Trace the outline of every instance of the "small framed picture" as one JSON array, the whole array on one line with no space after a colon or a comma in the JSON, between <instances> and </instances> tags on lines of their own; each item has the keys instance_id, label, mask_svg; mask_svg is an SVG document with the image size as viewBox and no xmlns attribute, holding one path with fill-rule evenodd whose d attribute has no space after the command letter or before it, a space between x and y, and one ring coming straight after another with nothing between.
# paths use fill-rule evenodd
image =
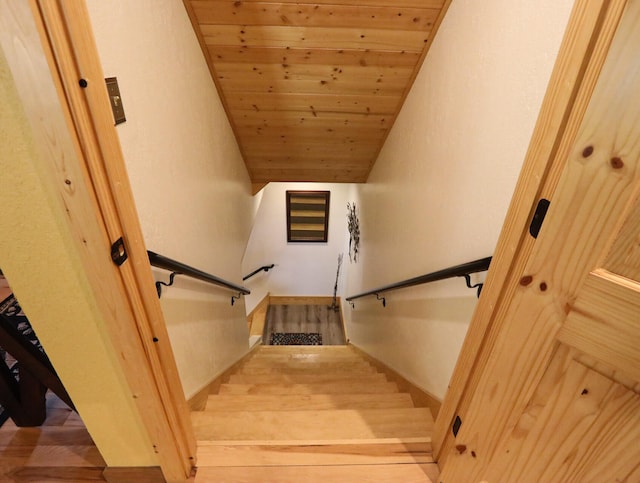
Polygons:
<instances>
[{"instance_id":1,"label":"small framed picture","mask_svg":"<svg viewBox=\"0 0 640 483\"><path fill-rule=\"evenodd\" d=\"M287 242L328 242L328 227L330 195L330 191L286 191L286 198L287 222Z\"/></svg>"}]
</instances>

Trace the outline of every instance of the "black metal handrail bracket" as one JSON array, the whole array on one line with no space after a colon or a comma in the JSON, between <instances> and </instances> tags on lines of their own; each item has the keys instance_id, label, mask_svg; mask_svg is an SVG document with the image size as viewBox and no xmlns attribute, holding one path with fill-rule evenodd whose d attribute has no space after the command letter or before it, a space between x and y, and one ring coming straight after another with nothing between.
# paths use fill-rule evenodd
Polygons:
<instances>
[{"instance_id":1,"label":"black metal handrail bracket","mask_svg":"<svg viewBox=\"0 0 640 483\"><path fill-rule=\"evenodd\" d=\"M375 295L377 299L382 301L383 306L386 307L386 299L380 295L386 292L399 289L456 277L464 277L469 288L477 288L477 294L479 298L483 283L480 283L472 286L470 283L470 274L488 270L492 257L488 257L480 259L416 277L399 282L391 284L352 296L345 298L354 308L354 300L368 296Z\"/></svg>"},{"instance_id":2,"label":"black metal handrail bracket","mask_svg":"<svg viewBox=\"0 0 640 483\"><path fill-rule=\"evenodd\" d=\"M169 283L161 282L156 282L156 289L160 299L162 291L162 286L171 286L176 275L183 275L228 289L239 294L231 296L231 305L234 305L235 301L243 295L249 295L251 291L244 287L225 280L190 266L151 251L147 252L151 266L171 271Z\"/></svg>"},{"instance_id":3,"label":"black metal handrail bracket","mask_svg":"<svg viewBox=\"0 0 640 483\"><path fill-rule=\"evenodd\" d=\"M270 264L272 265L266 265L259 268L253 271L247 275L243 277L243 281L245 281L250 278L259 273L262 271L268 272L270 269L274 268L275 264Z\"/></svg>"}]
</instances>

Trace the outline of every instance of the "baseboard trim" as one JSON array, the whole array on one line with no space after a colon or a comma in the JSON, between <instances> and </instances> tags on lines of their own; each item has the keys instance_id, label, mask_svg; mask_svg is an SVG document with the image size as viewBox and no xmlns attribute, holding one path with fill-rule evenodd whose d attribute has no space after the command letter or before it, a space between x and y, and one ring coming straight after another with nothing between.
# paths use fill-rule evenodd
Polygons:
<instances>
[{"instance_id":1,"label":"baseboard trim","mask_svg":"<svg viewBox=\"0 0 640 483\"><path fill-rule=\"evenodd\" d=\"M266 318L267 312L271 297L269 291L265 296L254 308L247 317L248 324L249 328L249 334L262 336L263 331Z\"/></svg>"},{"instance_id":2,"label":"baseboard trim","mask_svg":"<svg viewBox=\"0 0 640 483\"><path fill-rule=\"evenodd\" d=\"M260 310L266 307L270 304L270 292L267 292L265 296L263 298L252 310L248 315L247 317L248 319L252 319L255 314Z\"/></svg>"},{"instance_id":3,"label":"baseboard trim","mask_svg":"<svg viewBox=\"0 0 640 483\"><path fill-rule=\"evenodd\" d=\"M224 381L229 378L230 374L246 361L261 344L258 343L251 348L235 362L214 376L210 382L206 384L191 397L187 401L190 411L204 411L209 394L216 394L218 391L221 384L227 381Z\"/></svg>"},{"instance_id":4,"label":"baseboard trim","mask_svg":"<svg viewBox=\"0 0 640 483\"><path fill-rule=\"evenodd\" d=\"M345 342L348 346L349 342L349 338L347 330L346 316L345 311L345 306L341 304L341 300L338 300L339 307L339 311L341 319L342 328L345 340Z\"/></svg>"},{"instance_id":5,"label":"baseboard trim","mask_svg":"<svg viewBox=\"0 0 640 483\"><path fill-rule=\"evenodd\" d=\"M188 408L189 406L190 411L204 411L207 400L208 395L210 392L210 387L214 381L212 380L195 393L192 397L187 400Z\"/></svg>"},{"instance_id":6,"label":"baseboard trim","mask_svg":"<svg viewBox=\"0 0 640 483\"><path fill-rule=\"evenodd\" d=\"M382 362L370 355L361 348L350 342L348 343L371 364L377 369L385 374L388 379L396 383L401 391L406 392L410 394L415 407L426 407L430 409L434 420L436 419L442 404L442 401L395 371Z\"/></svg>"},{"instance_id":7,"label":"baseboard trim","mask_svg":"<svg viewBox=\"0 0 640 483\"><path fill-rule=\"evenodd\" d=\"M333 296L278 296L270 295L270 305L325 305L323 304L331 305L333 302ZM337 302L339 306L341 304L340 297L337 297Z\"/></svg>"}]
</instances>

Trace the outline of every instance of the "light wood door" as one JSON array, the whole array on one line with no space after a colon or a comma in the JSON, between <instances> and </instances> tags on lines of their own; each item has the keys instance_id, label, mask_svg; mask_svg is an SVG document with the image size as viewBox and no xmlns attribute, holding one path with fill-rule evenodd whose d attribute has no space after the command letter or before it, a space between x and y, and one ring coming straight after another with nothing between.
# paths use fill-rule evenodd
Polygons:
<instances>
[{"instance_id":1,"label":"light wood door","mask_svg":"<svg viewBox=\"0 0 640 483\"><path fill-rule=\"evenodd\" d=\"M485 341L486 351L481 354L458 411L461 423L454 442L443 446L440 480L444 483L467 482L541 482L640 481L640 53L640 0L630 0L624 9L583 117L576 122L577 131L565 150L561 144L553 166L559 166L557 185L550 195L550 207L524 268L515 279L513 296L501 305L502 326Z\"/></svg>"}]
</instances>

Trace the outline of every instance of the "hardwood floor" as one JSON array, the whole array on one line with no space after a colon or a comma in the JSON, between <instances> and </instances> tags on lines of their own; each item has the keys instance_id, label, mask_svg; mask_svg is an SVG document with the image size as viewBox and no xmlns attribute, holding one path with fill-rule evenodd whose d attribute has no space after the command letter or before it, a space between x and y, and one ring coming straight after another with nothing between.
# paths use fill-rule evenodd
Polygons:
<instances>
[{"instance_id":1,"label":"hardwood floor","mask_svg":"<svg viewBox=\"0 0 640 483\"><path fill-rule=\"evenodd\" d=\"M208 399L205 410L191 413L198 444L198 468L194 482L308 483L347 482L393 483L397 482L424 483L438 483L438 468L432 459L431 440L433 420L428 407L416 407L409 393L399 391L397 384L389 381L352 347L335 346L261 346L243 361Z\"/></svg>"},{"instance_id":2,"label":"hardwood floor","mask_svg":"<svg viewBox=\"0 0 640 483\"><path fill-rule=\"evenodd\" d=\"M323 345L342 345L346 344L340 313L330 309L328 305L270 305L267 312L267 316L263 336L264 344L269 344L272 333L280 332L301 333L321 333Z\"/></svg>"},{"instance_id":3,"label":"hardwood floor","mask_svg":"<svg viewBox=\"0 0 640 483\"><path fill-rule=\"evenodd\" d=\"M34 482L57 481L69 482L106 481L102 475L105 463L78 414L74 412L54 394L47 393L47 418L43 426L32 428L19 428L9 419L0 429L0 482Z\"/></svg>"}]
</instances>

